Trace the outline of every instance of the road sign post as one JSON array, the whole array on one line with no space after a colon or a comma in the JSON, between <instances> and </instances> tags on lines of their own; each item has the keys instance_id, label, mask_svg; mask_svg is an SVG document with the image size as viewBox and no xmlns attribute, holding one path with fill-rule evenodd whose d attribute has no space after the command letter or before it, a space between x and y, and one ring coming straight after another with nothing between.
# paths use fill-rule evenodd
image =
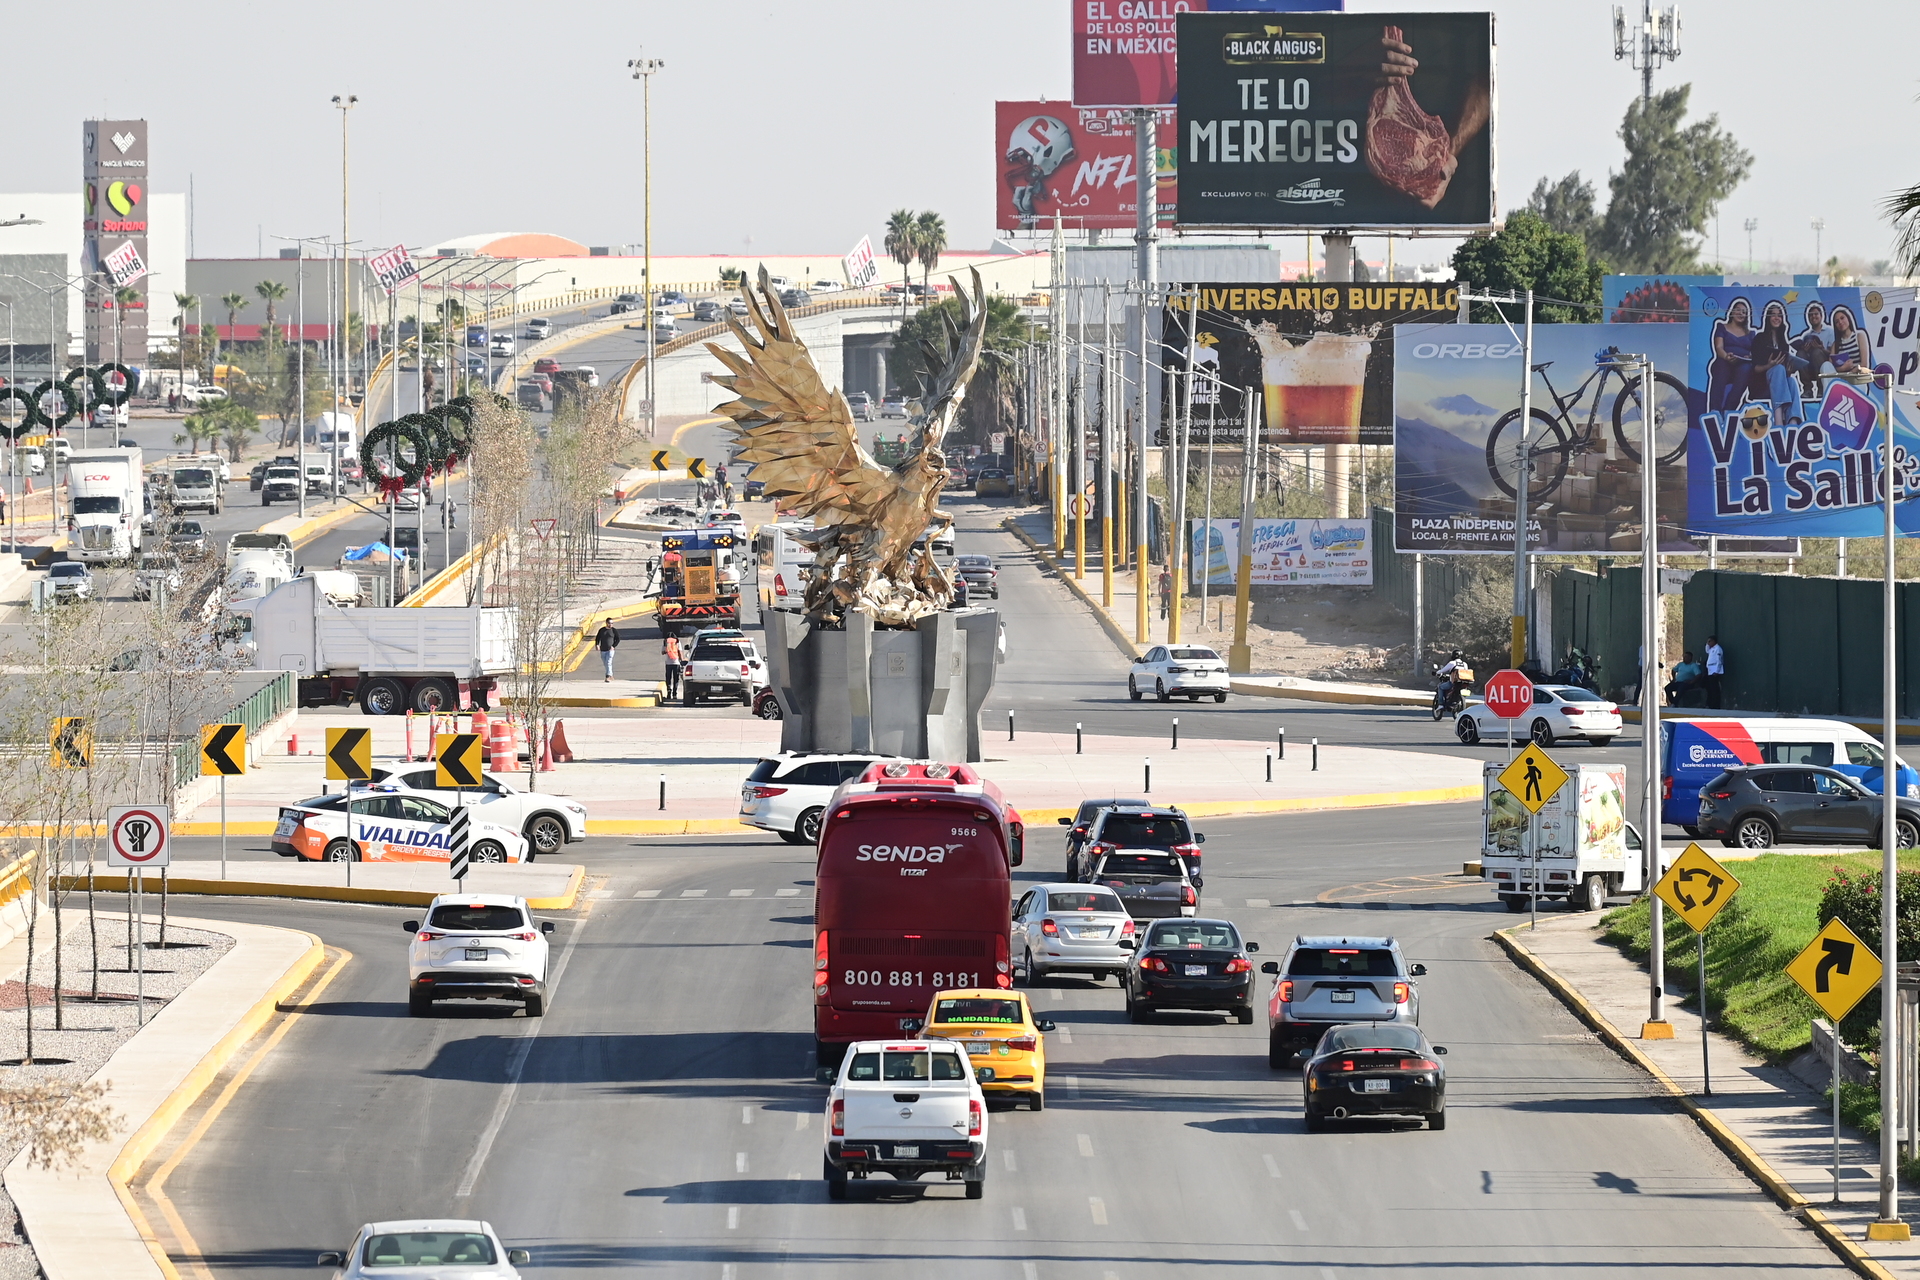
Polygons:
<instances>
[{"instance_id":1,"label":"road sign post","mask_svg":"<svg viewBox=\"0 0 1920 1280\"><path fill-rule=\"evenodd\" d=\"M1711 1096L1708 1024L1709 1013L1706 974L1705 933L1709 924L1727 904L1741 885L1737 878L1696 844L1691 844L1673 862L1655 885L1655 894L1696 933L1704 1095Z\"/></svg>"},{"instance_id":2,"label":"road sign post","mask_svg":"<svg viewBox=\"0 0 1920 1280\"><path fill-rule=\"evenodd\" d=\"M1538 814L1568 781L1570 776L1538 745L1530 742L1497 777L1501 785L1529 811L1527 830L1528 858L1530 869L1529 906L1529 930L1537 928L1537 903L1540 886L1539 844L1537 836Z\"/></svg>"},{"instance_id":3,"label":"road sign post","mask_svg":"<svg viewBox=\"0 0 1920 1280\"><path fill-rule=\"evenodd\" d=\"M325 778L346 781L346 836L350 853L345 864L346 885L351 888L351 867L358 848L355 840L353 782L369 780L371 776L371 755L370 730L366 728L348 727L327 729Z\"/></svg>"},{"instance_id":4,"label":"road sign post","mask_svg":"<svg viewBox=\"0 0 1920 1280\"><path fill-rule=\"evenodd\" d=\"M1839 1203L1839 1083L1840 1023L1856 1004L1880 983L1884 974L1883 962L1837 917L1829 921L1796 958L1784 970L1831 1018L1833 1034L1833 1140L1832 1155L1833 1203ZM1896 1142L1894 1114L1883 1113L1883 1144ZM1883 1045L1896 1034L1891 1026L1882 1026Z\"/></svg>"},{"instance_id":5,"label":"road sign post","mask_svg":"<svg viewBox=\"0 0 1920 1280\"><path fill-rule=\"evenodd\" d=\"M201 776L216 775L220 778L220 848L221 880L227 879L227 811L226 778L246 773L246 725L239 723L203 724L201 738Z\"/></svg>"},{"instance_id":6,"label":"road sign post","mask_svg":"<svg viewBox=\"0 0 1920 1280\"><path fill-rule=\"evenodd\" d=\"M113 806L108 812L109 839L108 865L127 868L134 887L132 895L133 940L128 965L136 971L137 1025L144 1025L144 869L149 866L166 867L170 862L170 836L169 807L162 805Z\"/></svg>"},{"instance_id":7,"label":"road sign post","mask_svg":"<svg viewBox=\"0 0 1920 1280\"><path fill-rule=\"evenodd\" d=\"M448 843L450 874L456 885L460 885L467 876L469 867L470 810L463 804L454 811L449 828Z\"/></svg>"}]
</instances>

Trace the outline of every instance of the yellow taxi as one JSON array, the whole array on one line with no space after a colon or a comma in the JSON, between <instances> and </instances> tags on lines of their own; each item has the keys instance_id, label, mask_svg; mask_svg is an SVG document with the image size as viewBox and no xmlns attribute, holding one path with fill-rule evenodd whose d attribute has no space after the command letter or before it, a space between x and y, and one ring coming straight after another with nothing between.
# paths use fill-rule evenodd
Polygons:
<instances>
[{"instance_id":1,"label":"yellow taxi","mask_svg":"<svg viewBox=\"0 0 1920 1280\"><path fill-rule=\"evenodd\" d=\"M1035 1019L1024 991L989 989L962 989L937 992L930 1002L920 1036L932 1038L948 1038L964 1044L983 1093L1024 1099L1032 1110L1043 1110L1045 1097L1044 1033L1055 1029L1052 1021Z\"/></svg>"}]
</instances>

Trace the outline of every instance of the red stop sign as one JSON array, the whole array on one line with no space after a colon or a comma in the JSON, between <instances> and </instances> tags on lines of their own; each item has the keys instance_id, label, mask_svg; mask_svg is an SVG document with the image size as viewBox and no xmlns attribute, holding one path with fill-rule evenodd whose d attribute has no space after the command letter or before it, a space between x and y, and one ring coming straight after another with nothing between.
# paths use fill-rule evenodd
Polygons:
<instances>
[{"instance_id":1,"label":"red stop sign","mask_svg":"<svg viewBox=\"0 0 1920 1280\"><path fill-rule=\"evenodd\" d=\"M1487 681L1484 690L1485 705L1498 716L1511 719L1522 717L1533 704L1533 684L1522 672L1510 669L1498 672Z\"/></svg>"}]
</instances>

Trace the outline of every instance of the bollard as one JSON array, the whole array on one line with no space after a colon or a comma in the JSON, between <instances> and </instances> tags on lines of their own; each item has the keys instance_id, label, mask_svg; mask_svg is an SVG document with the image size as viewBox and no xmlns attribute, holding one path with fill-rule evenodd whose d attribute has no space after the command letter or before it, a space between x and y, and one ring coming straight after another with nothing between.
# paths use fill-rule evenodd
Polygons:
<instances>
[{"instance_id":1,"label":"bollard","mask_svg":"<svg viewBox=\"0 0 1920 1280\"><path fill-rule=\"evenodd\" d=\"M1146 756L1143 760L1144 775L1143 778L1143 794L1150 794L1151 788L1151 758Z\"/></svg>"},{"instance_id":2,"label":"bollard","mask_svg":"<svg viewBox=\"0 0 1920 1280\"><path fill-rule=\"evenodd\" d=\"M659 799L658 806L663 812L666 806L667 782L666 775L663 773L659 775Z\"/></svg>"},{"instance_id":3,"label":"bollard","mask_svg":"<svg viewBox=\"0 0 1920 1280\"><path fill-rule=\"evenodd\" d=\"M1311 740L1312 756L1311 768L1313 772L1318 770L1318 751L1319 745L1317 737Z\"/></svg>"},{"instance_id":4,"label":"bollard","mask_svg":"<svg viewBox=\"0 0 1920 1280\"><path fill-rule=\"evenodd\" d=\"M1267 749L1265 753L1265 780L1270 783L1273 779L1273 763L1274 757L1272 749Z\"/></svg>"},{"instance_id":5,"label":"bollard","mask_svg":"<svg viewBox=\"0 0 1920 1280\"><path fill-rule=\"evenodd\" d=\"M1007 714L1008 728L1008 741L1015 741L1015 712L1010 709Z\"/></svg>"},{"instance_id":6,"label":"bollard","mask_svg":"<svg viewBox=\"0 0 1920 1280\"><path fill-rule=\"evenodd\" d=\"M287 754L291 756L298 754L298 733L289 735L288 741Z\"/></svg>"},{"instance_id":7,"label":"bollard","mask_svg":"<svg viewBox=\"0 0 1920 1280\"><path fill-rule=\"evenodd\" d=\"M405 753L403 758L411 763L414 759L413 746L413 710L408 709L405 716Z\"/></svg>"},{"instance_id":8,"label":"bollard","mask_svg":"<svg viewBox=\"0 0 1920 1280\"><path fill-rule=\"evenodd\" d=\"M1082 726L1081 722L1076 722L1075 728L1076 742L1076 755L1082 754Z\"/></svg>"},{"instance_id":9,"label":"bollard","mask_svg":"<svg viewBox=\"0 0 1920 1280\"><path fill-rule=\"evenodd\" d=\"M1171 749L1177 751L1178 747L1179 725L1179 717L1172 717L1172 728Z\"/></svg>"},{"instance_id":10,"label":"bollard","mask_svg":"<svg viewBox=\"0 0 1920 1280\"><path fill-rule=\"evenodd\" d=\"M1277 755L1280 760L1284 761L1285 755L1285 729L1282 727L1277 730Z\"/></svg>"}]
</instances>

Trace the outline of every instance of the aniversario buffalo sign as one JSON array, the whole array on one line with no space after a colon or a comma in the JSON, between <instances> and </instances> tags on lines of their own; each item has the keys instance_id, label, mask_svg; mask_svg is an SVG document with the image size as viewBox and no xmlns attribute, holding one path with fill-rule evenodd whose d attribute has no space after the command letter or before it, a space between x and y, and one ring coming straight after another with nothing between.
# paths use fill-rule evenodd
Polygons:
<instances>
[{"instance_id":1,"label":"aniversario buffalo sign","mask_svg":"<svg viewBox=\"0 0 1920 1280\"><path fill-rule=\"evenodd\" d=\"M1244 419L1244 389L1260 388L1264 395L1262 440L1270 444L1309 446L1342 443L1387 444L1393 441L1394 346L1391 326L1410 323L1433 324L1453 320L1459 305L1459 285L1451 283L1314 285L1302 283L1254 286L1227 282L1172 287L1163 334L1166 364L1178 370L1186 365L1191 315L1196 368L1203 374L1193 388L1196 430L1205 431L1211 422L1220 436L1237 438Z\"/></svg>"},{"instance_id":2,"label":"aniversario buffalo sign","mask_svg":"<svg viewBox=\"0 0 1920 1280\"><path fill-rule=\"evenodd\" d=\"M1189 13L1178 16L1182 166L1180 224L1197 226L1372 227L1486 226L1493 222L1493 18L1485 13L1310 14Z\"/></svg>"}]
</instances>

